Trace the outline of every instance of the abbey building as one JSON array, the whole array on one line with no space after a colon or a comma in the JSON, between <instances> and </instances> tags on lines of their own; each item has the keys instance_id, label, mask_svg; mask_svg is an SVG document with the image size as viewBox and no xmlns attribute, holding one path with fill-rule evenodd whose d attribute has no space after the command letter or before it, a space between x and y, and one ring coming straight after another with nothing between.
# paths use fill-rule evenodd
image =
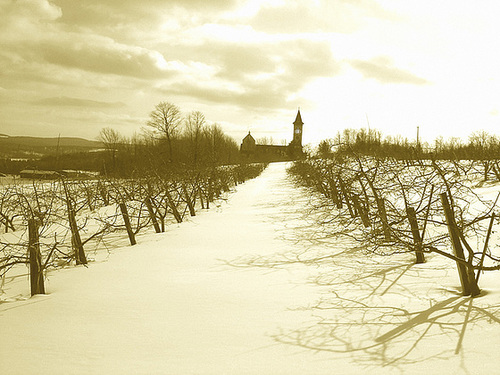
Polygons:
<instances>
[{"instance_id":1,"label":"abbey building","mask_svg":"<svg viewBox=\"0 0 500 375\"><path fill-rule=\"evenodd\" d=\"M263 145L257 144L250 132L243 139L240 148L240 152L244 158L250 161L278 161L295 160L303 156L302 145L302 141L303 123L299 109L297 113L295 121L293 123L293 140L287 145Z\"/></svg>"}]
</instances>

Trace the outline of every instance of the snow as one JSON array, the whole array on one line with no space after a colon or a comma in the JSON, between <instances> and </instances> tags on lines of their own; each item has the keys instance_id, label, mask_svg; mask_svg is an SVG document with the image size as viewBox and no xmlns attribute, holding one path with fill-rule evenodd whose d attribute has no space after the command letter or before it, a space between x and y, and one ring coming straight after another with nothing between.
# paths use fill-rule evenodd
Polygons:
<instances>
[{"instance_id":1,"label":"snow","mask_svg":"<svg viewBox=\"0 0 500 375\"><path fill-rule=\"evenodd\" d=\"M495 273L484 273L479 281L485 295L472 301L457 294L459 281L454 264L437 256L429 257L426 264L413 265L408 255L382 259L349 251L353 244L326 237L319 238L319 229L312 219L305 218L311 198L305 190L295 187L286 176L286 163L270 164L261 176L242 185L224 201L186 222L169 226L166 233L156 234L149 232L138 237L138 245L115 247L108 257L94 261L87 266L68 267L49 273L46 282L47 294L29 298L27 276L10 279L0 304L0 374L399 374L467 374L500 373L495 351L500 345L500 277ZM374 346L368 350L355 350L363 345ZM334 334L340 334L340 345Z\"/></svg>"}]
</instances>

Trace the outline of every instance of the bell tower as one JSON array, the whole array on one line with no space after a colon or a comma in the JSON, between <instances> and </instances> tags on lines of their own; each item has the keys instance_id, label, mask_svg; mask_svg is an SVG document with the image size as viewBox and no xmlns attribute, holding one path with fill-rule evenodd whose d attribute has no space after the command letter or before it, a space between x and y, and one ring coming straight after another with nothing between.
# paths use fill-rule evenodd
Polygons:
<instances>
[{"instance_id":1,"label":"bell tower","mask_svg":"<svg viewBox=\"0 0 500 375\"><path fill-rule=\"evenodd\" d=\"M303 124L304 124L301 118L300 109L299 107L296 117L295 121L293 123L294 126L293 131L293 140L292 142L295 146L302 147L302 136Z\"/></svg>"}]
</instances>

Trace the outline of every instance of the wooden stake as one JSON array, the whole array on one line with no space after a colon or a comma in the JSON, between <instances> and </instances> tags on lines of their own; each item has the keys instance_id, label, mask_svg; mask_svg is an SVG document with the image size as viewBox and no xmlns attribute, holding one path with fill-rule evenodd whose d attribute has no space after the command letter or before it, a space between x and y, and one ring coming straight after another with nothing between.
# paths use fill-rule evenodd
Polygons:
<instances>
[{"instance_id":1,"label":"wooden stake","mask_svg":"<svg viewBox=\"0 0 500 375\"><path fill-rule=\"evenodd\" d=\"M347 190L342 180L339 180L339 183L343 197L351 217L353 218L356 217L355 213L352 208Z\"/></svg>"},{"instance_id":2,"label":"wooden stake","mask_svg":"<svg viewBox=\"0 0 500 375\"><path fill-rule=\"evenodd\" d=\"M201 188L198 184L197 187L197 189L200 201L201 207L203 209L205 209L204 201L203 197L203 193Z\"/></svg>"},{"instance_id":3,"label":"wooden stake","mask_svg":"<svg viewBox=\"0 0 500 375\"><path fill-rule=\"evenodd\" d=\"M100 194L105 206L108 206L109 204L109 196L106 188L100 181L98 184L99 194Z\"/></svg>"},{"instance_id":4,"label":"wooden stake","mask_svg":"<svg viewBox=\"0 0 500 375\"><path fill-rule=\"evenodd\" d=\"M333 201L339 209L342 208L342 203L340 199L339 198L338 188L336 183L333 177L328 179L328 183L330 191L331 196Z\"/></svg>"},{"instance_id":5,"label":"wooden stake","mask_svg":"<svg viewBox=\"0 0 500 375\"><path fill-rule=\"evenodd\" d=\"M74 250L75 256L75 260L77 265L82 264L87 264L87 261L83 246L79 232L76 220L76 215L70 197L69 191L66 182L63 180L62 182L65 193L66 201L68 216L68 220L72 236L72 245Z\"/></svg>"},{"instance_id":6,"label":"wooden stake","mask_svg":"<svg viewBox=\"0 0 500 375\"><path fill-rule=\"evenodd\" d=\"M493 222L494 224L495 215L493 212L492 214L488 230L483 249L483 252L480 260L479 267L476 277L476 284L478 281L481 273L481 269L480 269L483 265L490 237L492 230Z\"/></svg>"},{"instance_id":7,"label":"wooden stake","mask_svg":"<svg viewBox=\"0 0 500 375\"><path fill-rule=\"evenodd\" d=\"M126 228L130 243L132 246L136 244L136 241L134 232L133 232L128 213L127 208L125 203L120 203L119 205L123 218Z\"/></svg>"},{"instance_id":8,"label":"wooden stake","mask_svg":"<svg viewBox=\"0 0 500 375\"><path fill-rule=\"evenodd\" d=\"M149 215L151 219L156 233L160 233L161 231L157 218L153 204L150 197L148 196L145 200L145 202Z\"/></svg>"},{"instance_id":9,"label":"wooden stake","mask_svg":"<svg viewBox=\"0 0 500 375\"><path fill-rule=\"evenodd\" d=\"M179 212L178 211L176 206L169 191L167 189L165 192L167 199L167 203L171 210L177 222L180 223L182 222L182 218Z\"/></svg>"},{"instance_id":10,"label":"wooden stake","mask_svg":"<svg viewBox=\"0 0 500 375\"><path fill-rule=\"evenodd\" d=\"M362 222L365 227L370 227L371 225L366 208L360 203L360 201L359 197L355 194L354 193L351 197L351 198L356 210L361 218Z\"/></svg>"},{"instance_id":11,"label":"wooden stake","mask_svg":"<svg viewBox=\"0 0 500 375\"><path fill-rule=\"evenodd\" d=\"M465 260L463 249L458 231L459 231L455 221L453 210L448 199L447 193L442 193L440 196L444 211L449 233L453 246L454 254L457 258ZM470 295L475 296L480 293L480 289L479 289L475 279L473 269L464 265L464 264L457 262L457 267L463 291L464 296Z\"/></svg>"},{"instance_id":12,"label":"wooden stake","mask_svg":"<svg viewBox=\"0 0 500 375\"><path fill-rule=\"evenodd\" d=\"M421 263L425 263L425 259L424 254L422 251L422 241L420 233L418 226L415 209L412 207L408 206L406 210L411 229L414 242L416 259L415 263L419 264Z\"/></svg>"},{"instance_id":13,"label":"wooden stake","mask_svg":"<svg viewBox=\"0 0 500 375\"><path fill-rule=\"evenodd\" d=\"M193 202L189 194L185 185L183 183L182 188L185 199L186 202L188 206L190 214L191 217L196 216L195 208L194 207Z\"/></svg>"},{"instance_id":14,"label":"wooden stake","mask_svg":"<svg viewBox=\"0 0 500 375\"><path fill-rule=\"evenodd\" d=\"M38 222L34 219L28 219L28 231L29 237L28 244L28 248L30 267L30 276L31 296L38 294L45 294L44 282L43 275L43 269L41 259L40 247L39 242Z\"/></svg>"},{"instance_id":15,"label":"wooden stake","mask_svg":"<svg viewBox=\"0 0 500 375\"><path fill-rule=\"evenodd\" d=\"M383 231L384 233L385 241L389 242L393 239L392 238L389 225L388 222L385 205L385 202L383 198L378 198L377 196L376 201L379 214L379 215L381 219Z\"/></svg>"},{"instance_id":16,"label":"wooden stake","mask_svg":"<svg viewBox=\"0 0 500 375\"><path fill-rule=\"evenodd\" d=\"M74 210L70 207L68 211L68 216L70 227L72 234L72 243L74 248L76 264L88 264L86 257L82 241L79 232L77 224Z\"/></svg>"}]
</instances>

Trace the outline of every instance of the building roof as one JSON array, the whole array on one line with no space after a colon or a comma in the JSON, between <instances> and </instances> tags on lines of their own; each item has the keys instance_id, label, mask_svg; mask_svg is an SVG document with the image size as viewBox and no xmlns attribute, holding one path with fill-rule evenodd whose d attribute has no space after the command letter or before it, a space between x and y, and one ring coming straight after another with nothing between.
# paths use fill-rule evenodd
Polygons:
<instances>
[{"instance_id":1,"label":"building roof","mask_svg":"<svg viewBox=\"0 0 500 375\"><path fill-rule=\"evenodd\" d=\"M251 134L250 135L250 130L247 135L243 138L243 141L253 140L255 143L255 140Z\"/></svg>"}]
</instances>

